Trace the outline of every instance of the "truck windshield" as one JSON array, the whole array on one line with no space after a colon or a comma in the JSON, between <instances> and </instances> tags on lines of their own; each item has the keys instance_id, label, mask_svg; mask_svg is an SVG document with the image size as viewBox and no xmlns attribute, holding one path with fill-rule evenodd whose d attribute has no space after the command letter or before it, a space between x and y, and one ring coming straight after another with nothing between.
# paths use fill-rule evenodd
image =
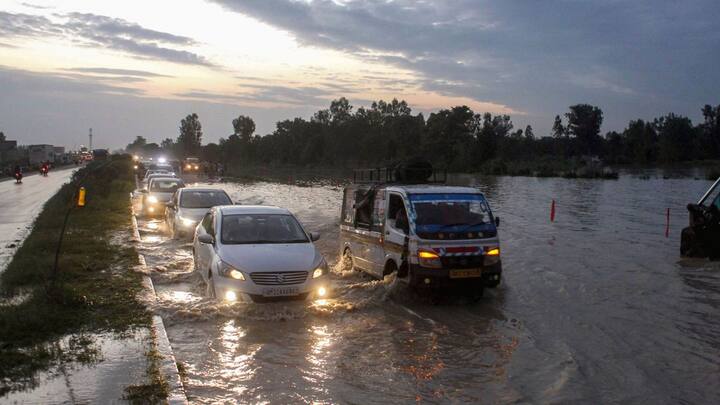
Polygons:
<instances>
[{"instance_id":1,"label":"truck windshield","mask_svg":"<svg viewBox=\"0 0 720 405\"><path fill-rule=\"evenodd\" d=\"M417 232L422 233L448 231L448 232L478 230L489 227L494 228L489 208L485 199L481 194L412 194L408 196L414 211L414 220Z\"/></svg>"}]
</instances>

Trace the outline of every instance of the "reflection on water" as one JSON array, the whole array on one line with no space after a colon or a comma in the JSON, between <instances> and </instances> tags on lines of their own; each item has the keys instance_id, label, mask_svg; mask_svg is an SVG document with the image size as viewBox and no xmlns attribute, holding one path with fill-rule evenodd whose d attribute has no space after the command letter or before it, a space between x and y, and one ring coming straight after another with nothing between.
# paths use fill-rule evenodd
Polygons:
<instances>
[{"instance_id":1,"label":"reflection on water","mask_svg":"<svg viewBox=\"0 0 720 405\"><path fill-rule=\"evenodd\" d=\"M486 193L496 215L501 216L504 282L478 302L450 297L435 302L407 291L393 276L380 280L332 267L333 297L309 303L229 304L207 299L203 280L194 273L190 243L169 240L160 220L140 221L144 253L160 298L156 310L165 318L171 343L187 372L187 389L192 402L295 403L300 402L341 403L436 402L440 403L573 402L720 403L720 392L717 388L720 359L720 264L678 258L680 228L687 222L686 203L695 200L710 184L699 180L622 177L617 181L549 179L458 175L451 178L454 183L472 185ZM246 204L270 204L288 207L311 230L323 234L318 246L331 263L337 263L338 220L342 190L334 186L293 185L260 182L243 184L214 184L227 190L233 200ZM664 238L665 209L671 208L671 237ZM557 202L556 222L549 221L550 201Z\"/></svg>"}]
</instances>

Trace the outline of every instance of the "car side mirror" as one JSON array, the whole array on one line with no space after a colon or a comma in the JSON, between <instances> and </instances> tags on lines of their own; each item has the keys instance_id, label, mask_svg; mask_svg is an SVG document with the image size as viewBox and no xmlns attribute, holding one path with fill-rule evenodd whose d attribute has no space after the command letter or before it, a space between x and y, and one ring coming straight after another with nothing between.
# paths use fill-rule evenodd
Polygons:
<instances>
[{"instance_id":1,"label":"car side mirror","mask_svg":"<svg viewBox=\"0 0 720 405\"><path fill-rule=\"evenodd\" d=\"M314 232L310 232L310 237L313 242L319 240L321 235L319 234L321 233Z\"/></svg>"},{"instance_id":2,"label":"car side mirror","mask_svg":"<svg viewBox=\"0 0 720 405\"><path fill-rule=\"evenodd\" d=\"M499 217L495 217L495 223L496 227L499 227L500 223L500 219Z\"/></svg>"},{"instance_id":3,"label":"car side mirror","mask_svg":"<svg viewBox=\"0 0 720 405\"><path fill-rule=\"evenodd\" d=\"M198 236L198 240L200 243L207 244L214 244L215 242L214 238L211 235L207 234L202 234Z\"/></svg>"}]
</instances>

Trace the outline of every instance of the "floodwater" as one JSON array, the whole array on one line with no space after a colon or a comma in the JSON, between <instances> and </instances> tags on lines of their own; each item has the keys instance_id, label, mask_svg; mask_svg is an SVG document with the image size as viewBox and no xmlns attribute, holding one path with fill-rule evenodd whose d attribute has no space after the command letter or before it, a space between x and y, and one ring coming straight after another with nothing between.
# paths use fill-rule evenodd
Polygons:
<instances>
[{"instance_id":1,"label":"floodwater","mask_svg":"<svg viewBox=\"0 0 720 405\"><path fill-rule=\"evenodd\" d=\"M680 229L687 223L686 203L696 201L711 183L699 180L622 178L617 181L458 176L453 181L478 187L486 194L500 222L504 282L477 302L462 298L428 299L415 295L390 277L380 282L354 272L333 271L334 298L313 303L237 304L216 303L205 297L205 284L192 270L191 244L169 240L160 220L141 220L142 252L146 257L159 298L156 310L163 316L177 360L184 366L186 391L192 403L240 402L245 403L544 403L549 402L622 403L720 403L720 263L679 258ZM341 188L332 185L302 186L262 182L245 184L218 183L237 201L246 204L274 204L292 209L309 230L323 233L319 246L331 264L337 261ZM556 222L549 221L551 199L557 202ZM665 237L666 208L671 208L669 239Z\"/></svg>"}]
</instances>

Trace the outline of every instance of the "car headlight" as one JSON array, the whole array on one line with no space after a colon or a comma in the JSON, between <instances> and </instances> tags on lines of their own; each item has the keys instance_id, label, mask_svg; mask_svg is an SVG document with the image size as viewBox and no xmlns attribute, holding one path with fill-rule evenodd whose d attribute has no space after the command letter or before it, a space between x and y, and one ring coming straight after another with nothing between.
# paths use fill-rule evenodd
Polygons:
<instances>
[{"instance_id":1,"label":"car headlight","mask_svg":"<svg viewBox=\"0 0 720 405\"><path fill-rule=\"evenodd\" d=\"M196 164L194 167L195 170L198 170L199 168L198 164L197 166Z\"/></svg>"},{"instance_id":2,"label":"car headlight","mask_svg":"<svg viewBox=\"0 0 720 405\"><path fill-rule=\"evenodd\" d=\"M159 203L158 202L159 200L154 196L149 196L147 199L148 203L153 204Z\"/></svg>"},{"instance_id":3,"label":"car headlight","mask_svg":"<svg viewBox=\"0 0 720 405\"><path fill-rule=\"evenodd\" d=\"M225 277L231 278L237 280L244 281L245 279L244 274L230 265L226 263L221 261L219 267L219 274Z\"/></svg>"},{"instance_id":4,"label":"car headlight","mask_svg":"<svg viewBox=\"0 0 720 405\"><path fill-rule=\"evenodd\" d=\"M181 217L179 218L183 226L187 227L191 227L195 225L196 223L197 222L191 219Z\"/></svg>"},{"instance_id":5,"label":"car headlight","mask_svg":"<svg viewBox=\"0 0 720 405\"><path fill-rule=\"evenodd\" d=\"M313 279L320 277L327 272L328 267L326 261L323 259L320 264L313 272Z\"/></svg>"}]
</instances>

